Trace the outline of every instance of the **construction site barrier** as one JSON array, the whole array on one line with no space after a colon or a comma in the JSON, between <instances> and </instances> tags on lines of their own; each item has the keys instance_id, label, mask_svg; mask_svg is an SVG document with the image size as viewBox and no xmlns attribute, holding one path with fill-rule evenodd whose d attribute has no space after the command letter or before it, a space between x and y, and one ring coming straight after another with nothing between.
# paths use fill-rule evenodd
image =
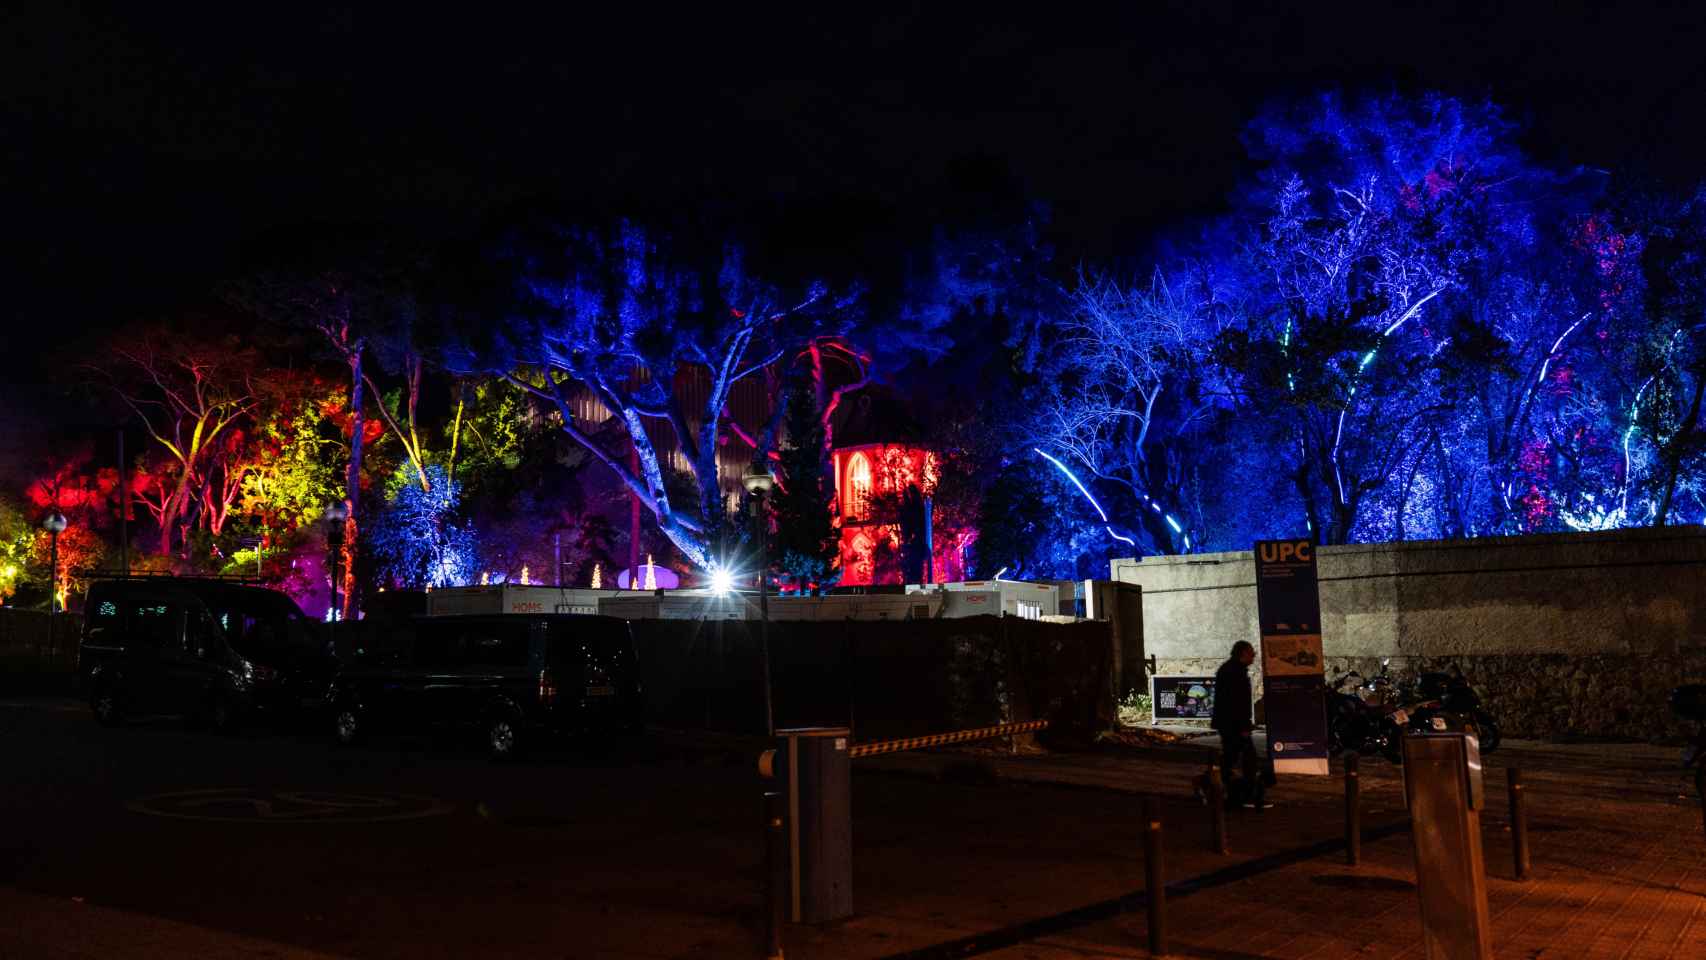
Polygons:
<instances>
[{"instance_id":1,"label":"construction site barrier","mask_svg":"<svg viewBox=\"0 0 1706 960\"><path fill-rule=\"evenodd\" d=\"M850 747L849 756L855 758L993 738L1040 731L1047 729L1050 723L1047 719L1005 724L945 733L858 744Z\"/></svg>"}]
</instances>

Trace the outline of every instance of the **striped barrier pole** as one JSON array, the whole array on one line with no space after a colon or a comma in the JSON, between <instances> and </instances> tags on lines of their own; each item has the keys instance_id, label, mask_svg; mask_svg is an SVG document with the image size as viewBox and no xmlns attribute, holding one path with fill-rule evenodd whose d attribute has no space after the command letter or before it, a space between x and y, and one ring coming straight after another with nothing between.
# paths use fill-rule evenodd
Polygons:
<instances>
[{"instance_id":1,"label":"striped barrier pole","mask_svg":"<svg viewBox=\"0 0 1706 960\"><path fill-rule=\"evenodd\" d=\"M1035 720L952 732L854 745L849 751L849 757L856 758L957 743L961 743L1046 730L1051 722L1047 720Z\"/></svg>"}]
</instances>

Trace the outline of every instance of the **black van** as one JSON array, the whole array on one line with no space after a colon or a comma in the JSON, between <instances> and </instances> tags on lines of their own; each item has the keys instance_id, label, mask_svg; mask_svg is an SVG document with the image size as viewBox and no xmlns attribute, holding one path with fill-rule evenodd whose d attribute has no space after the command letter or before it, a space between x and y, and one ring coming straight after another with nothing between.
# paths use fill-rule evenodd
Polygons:
<instances>
[{"instance_id":1,"label":"black van","mask_svg":"<svg viewBox=\"0 0 1706 960\"><path fill-rule=\"evenodd\" d=\"M641 691L634 643L626 621L596 615L513 615L419 617L400 622L367 641L369 655L342 670L327 694L334 736L340 744L354 744L371 731L412 732L449 728L478 729L486 749L495 757L512 756L522 744L541 736L636 730L642 723Z\"/></svg>"},{"instance_id":2,"label":"black van","mask_svg":"<svg viewBox=\"0 0 1706 960\"><path fill-rule=\"evenodd\" d=\"M291 598L277 591L228 581L172 577L141 577L97 581L87 595L78 671L98 722L116 726L129 715L178 714L220 729L247 714L285 715L320 707L336 665L318 623L306 617Z\"/></svg>"}]
</instances>

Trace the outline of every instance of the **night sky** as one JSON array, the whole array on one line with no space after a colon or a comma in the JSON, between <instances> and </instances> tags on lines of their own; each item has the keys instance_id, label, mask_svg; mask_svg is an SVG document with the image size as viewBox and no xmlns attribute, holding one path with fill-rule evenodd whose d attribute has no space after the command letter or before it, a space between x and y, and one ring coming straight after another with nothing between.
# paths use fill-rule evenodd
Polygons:
<instances>
[{"instance_id":1,"label":"night sky","mask_svg":"<svg viewBox=\"0 0 1706 960\"><path fill-rule=\"evenodd\" d=\"M802 245L832 250L844 231L895 230L1011 212L1027 200L1049 205L1055 246L1069 259L1139 259L1154 232L1215 213L1246 168L1238 130L1268 99L1328 89L1489 94L1530 125L1529 147L1550 162L1615 167L1686 184L1702 176L1701 117L1706 109L1706 15L1691 3L1639 12L1626 3L1583 13L1555 3L1488 13L1482 3L1310 5L1189 3L870 6L701 4L686 12L644 4L565 5L548 15L490 4L357 9L306 4L193 6L45 4L0 15L0 186L5 224L0 309L9 328L7 403L21 404L19 385L57 380L93 337L130 321L170 318L210 300L211 290L284 248L387 235L449 239L527 209L717 203L793 229Z\"/></svg>"}]
</instances>

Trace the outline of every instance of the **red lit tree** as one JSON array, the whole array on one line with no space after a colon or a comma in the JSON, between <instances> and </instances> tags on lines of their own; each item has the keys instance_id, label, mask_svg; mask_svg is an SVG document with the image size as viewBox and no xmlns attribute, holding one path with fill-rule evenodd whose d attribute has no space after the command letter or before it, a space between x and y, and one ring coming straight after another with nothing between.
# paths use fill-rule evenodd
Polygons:
<instances>
[{"instance_id":1,"label":"red lit tree","mask_svg":"<svg viewBox=\"0 0 1706 960\"><path fill-rule=\"evenodd\" d=\"M196 504L197 483L224 434L245 418L256 403L254 375L261 363L256 353L232 340L199 341L182 333L157 329L112 345L109 362L102 369L112 389L136 415L157 447L164 451L171 466L170 493L163 496L157 517L160 527L160 554L171 555L175 536L184 544Z\"/></svg>"}]
</instances>

